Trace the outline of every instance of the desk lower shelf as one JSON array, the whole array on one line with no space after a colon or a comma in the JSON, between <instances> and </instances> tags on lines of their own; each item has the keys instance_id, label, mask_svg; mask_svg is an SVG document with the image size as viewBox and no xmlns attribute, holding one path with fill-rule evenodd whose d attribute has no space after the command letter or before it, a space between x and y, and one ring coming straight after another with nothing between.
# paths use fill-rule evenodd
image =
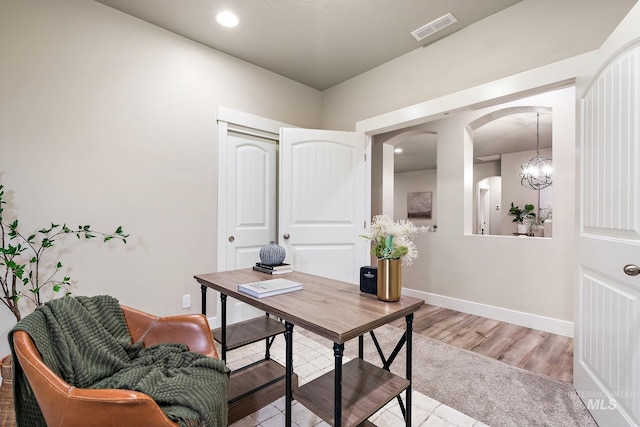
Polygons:
<instances>
[{"instance_id":1,"label":"desk lower shelf","mask_svg":"<svg viewBox=\"0 0 640 427\"><path fill-rule=\"evenodd\" d=\"M285 332L285 327L283 323L278 321L271 317L266 316L262 316L252 319L232 324L226 326L226 350L232 350L272 336L280 334ZM222 343L222 332L220 327L212 331L213 337L217 342Z\"/></svg>"},{"instance_id":2,"label":"desk lower shelf","mask_svg":"<svg viewBox=\"0 0 640 427\"><path fill-rule=\"evenodd\" d=\"M228 395L228 422L231 424L255 412L270 403L285 395L285 368L271 359L260 361L232 372L231 374ZM297 375L293 374L292 385L295 391L298 382Z\"/></svg>"},{"instance_id":3,"label":"desk lower shelf","mask_svg":"<svg viewBox=\"0 0 640 427\"><path fill-rule=\"evenodd\" d=\"M399 394L410 386L409 380L398 376L360 359L353 359L342 366L342 425L346 427L359 425ZM329 424L334 426L334 372L332 371L292 391L294 398Z\"/></svg>"}]
</instances>

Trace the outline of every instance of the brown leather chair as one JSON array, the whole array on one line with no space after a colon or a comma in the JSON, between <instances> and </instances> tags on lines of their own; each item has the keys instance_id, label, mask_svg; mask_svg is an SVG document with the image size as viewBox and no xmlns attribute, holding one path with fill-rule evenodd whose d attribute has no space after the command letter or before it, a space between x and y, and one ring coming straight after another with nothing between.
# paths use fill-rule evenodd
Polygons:
<instances>
[{"instance_id":1,"label":"brown leather chair","mask_svg":"<svg viewBox=\"0 0 640 427\"><path fill-rule=\"evenodd\" d=\"M157 404L148 395L138 392L119 389L80 389L70 386L45 365L31 338L26 332L16 331L13 335L15 353L33 391L48 427L67 426L116 426L120 427L159 426L174 426L178 425L167 418ZM196 314L167 317L157 317L128 307L122 306L125 317L133 342L142 341L145 346L168 342L184 343L190 350L218 359L218 354L205 316Z\"/></svg>"}]
</instances>

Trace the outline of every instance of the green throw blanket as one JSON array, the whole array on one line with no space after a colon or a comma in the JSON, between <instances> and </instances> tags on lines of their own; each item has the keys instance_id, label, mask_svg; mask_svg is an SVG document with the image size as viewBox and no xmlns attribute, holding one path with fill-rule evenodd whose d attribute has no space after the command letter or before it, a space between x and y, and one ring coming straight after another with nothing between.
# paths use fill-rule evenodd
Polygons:
<instances>
[{"instance_id":1,"label":"green throw blanket","mask_svg":"<svg viewBox=\"0 0 640 427\"><path fill-rule=\"evenodd\" d=\"M183 344L162 344L145 348L139 343L132 344L124 315L117 300L108 296L90 297L66 297L50 301L20 321L8 335L14 362L14 400L18 426L46 426L42 414L31 389L17 361L13 347L12 333L17 330L26 331L34 341L46 365L73 387L98 389L113 388L133 390L147 394L156 401L167 417L183 426L227 426L227 394L229 378L229 371L224 362L191 352Z\"/></svg>"}]
</instances>

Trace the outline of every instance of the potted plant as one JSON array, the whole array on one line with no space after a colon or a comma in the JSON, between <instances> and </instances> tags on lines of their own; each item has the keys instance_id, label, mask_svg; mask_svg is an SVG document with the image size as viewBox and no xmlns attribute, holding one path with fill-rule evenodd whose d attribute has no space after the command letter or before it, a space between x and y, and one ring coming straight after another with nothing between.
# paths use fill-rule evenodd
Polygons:
<instances>
[{"instance_id":1,"label":"potted plant","mask_svg":"<svg viewBox=\"0 0 640 427\"><path fill-rule=\"evenodd\" d=\"M18 302L23 298L31 301L31 305L36 307L43 304L51 293L62 293L66 296L71 294L71 278L65 275L61 280L58 276L63 266L61 261L45 263L45 256L50 248L54 246L57 240L73 234L79 239L90 239L98 236L102 237L104 242L116 239L125 243L128 236L124 234L122 227L118 227L113 233L103 233L92 229L90 225L80 225L74 231L65 224L61 225L53 223L40 229L36 233L24 234L19 230L19 220L6 221L3 215L4 196L3 185L0 184L0 285L2 289L1 301L19 322L23 316ZM11 382L12 365L11 354L1 359L3 381Z\"/></svg>"},{"instance_id":2,"label":"potted plant","mask_svg":"<svg viewBox=\"0 0 640 427\"><path fill-rule=\"evenodd\" d=\"M19 307L19 301L24 298L30 300L35 307L42 305L50 291L56 293L63 292L63 295L70 295L71 280L70 276L58 277L63 265L61 261L45 263L45 256L58 240L69 235L74 235L79 239L90 239L98 236L102 237L104 242L116 239L125 243L128 236L124 234L121 226L111 233L105 233L93 230L90 225L81 225L74 229L69 228L66 224L61 225L53 223L40 229L33 233L23 234L19 229L19 220L7 221L3 215L4 196L3 185L0 185L0 284L3 293L0 297L4 306L11 311L18 322L23 317Z\"/></svg>"},{"instance_id":3,"label":"potted plant","mask_svg":"<svg viewBox=\"0 0 640 427\"><path fill-rule=\"evenodd\" d=\"M509 215L513 215L515 219L511 220L518 225L518 234L530 234L534 222L536 217L534 210L535 209L533 204L525 204L524 209L520 209L519 206L514 206L514 202L511 202L511 206L509 210Z\"/></svg>"}]
</instances>

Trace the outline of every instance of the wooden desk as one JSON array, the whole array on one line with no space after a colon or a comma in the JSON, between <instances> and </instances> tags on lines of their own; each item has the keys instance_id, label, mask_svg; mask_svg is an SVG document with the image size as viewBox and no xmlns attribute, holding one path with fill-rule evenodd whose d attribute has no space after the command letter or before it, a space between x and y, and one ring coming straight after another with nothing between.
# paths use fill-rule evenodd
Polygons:
<instances>
[{"instance_id":1,"label":"wooden desk","mask_svg":"<svg viewBox=\"0 0 640 427\"><path fill-rule=\"evenodd\" d=\"M289 273L277 276L304 284L303 290L260 299L238 292L238 284L267 280L274 277L248 269L224 272L196 275L196 280L200 283L203 294L202 311L206 314L206 288L212 288L225 296L230 296L284 320L286 345L286 388L285 411L286 425L291 426L291 403L294 398L331 425L338 426L354 426L362 423L390 400L406 390L404 414L407 427L411 425L411 354L413 313L425 303L421 299L403 296L398 302L382 302L374 295L361 293L357 285L298 272ZM326 374L292 391L291 380L293 373L293 343L292 336L294 324L330 340L334 343L335 368L333 373ZM376 343L373 330L404 316L406 320L406 331L388 361L380 352L384 368L377 367L363 360L363 334L371 333ZM388 368L402 346L406 346L406 377L402 378L390 373ZM359 358L342 365L344 342L359 337ZM226 316L222 313L223 330L226 325Z\"/></svg>"}]
</instances>

